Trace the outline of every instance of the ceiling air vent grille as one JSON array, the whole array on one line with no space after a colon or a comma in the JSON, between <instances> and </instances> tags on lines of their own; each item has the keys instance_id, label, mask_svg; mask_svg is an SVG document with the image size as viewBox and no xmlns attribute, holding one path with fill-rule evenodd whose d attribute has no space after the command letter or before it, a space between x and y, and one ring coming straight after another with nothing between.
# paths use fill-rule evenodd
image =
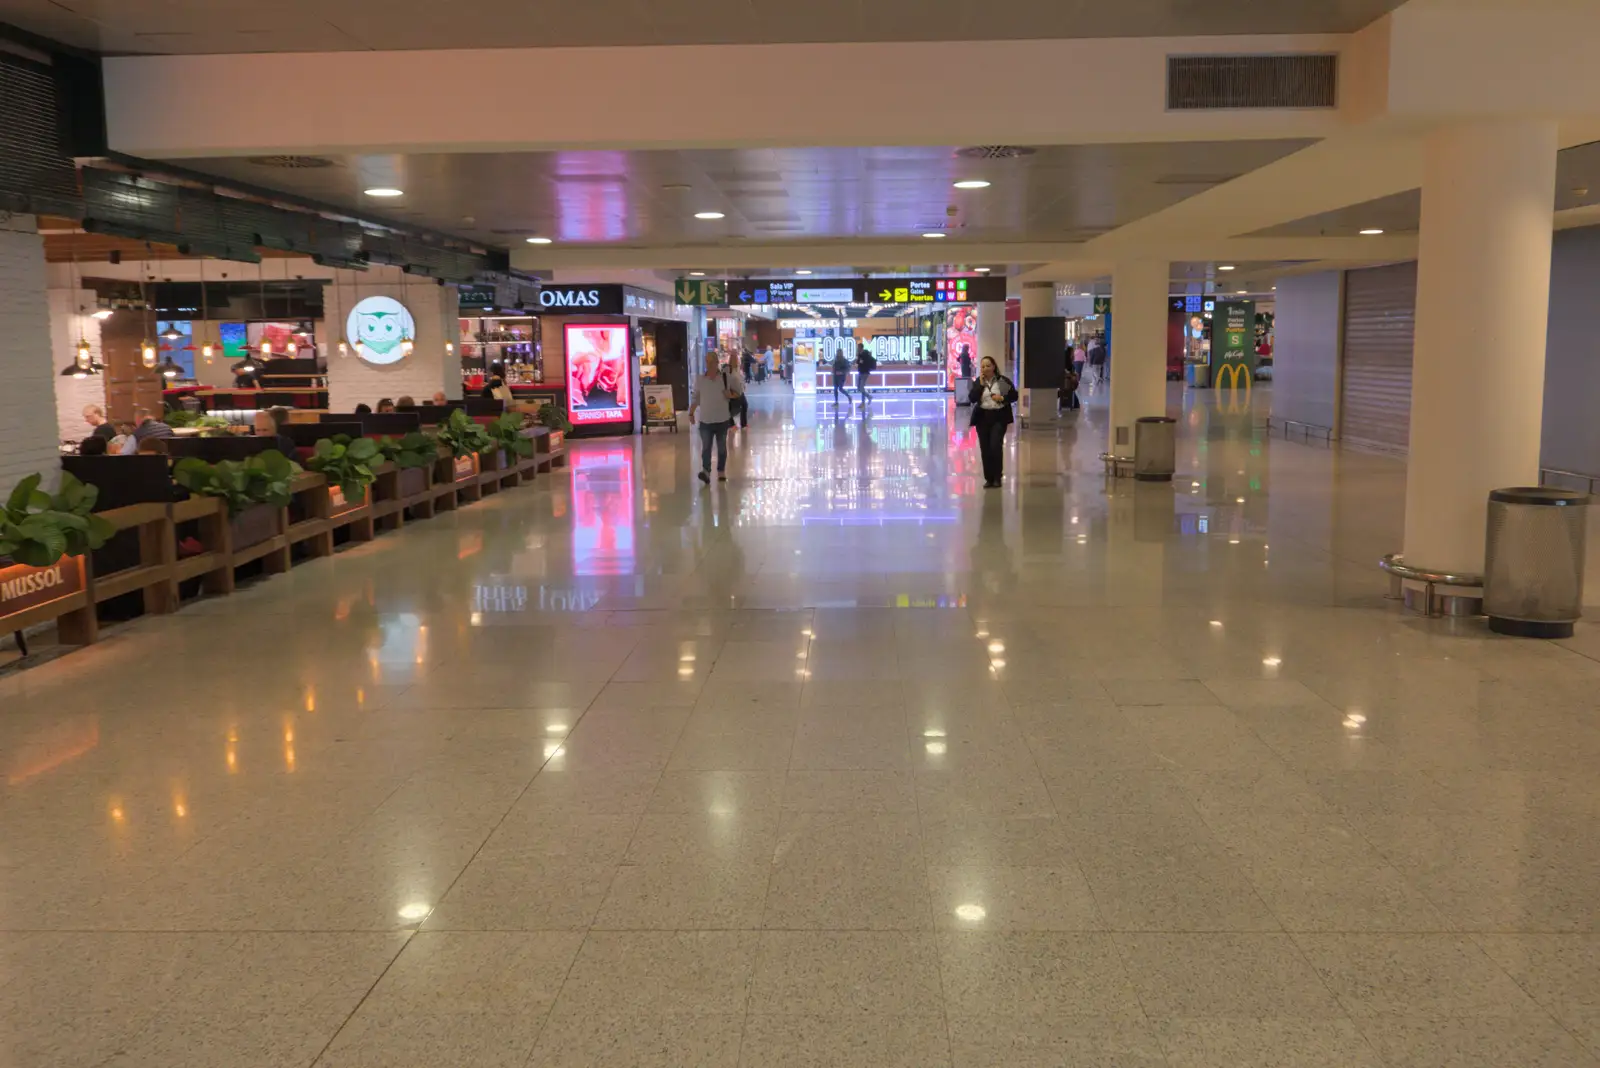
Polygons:
<instances>
[{"instance_id":1,"label":"ceiling air vent grille","mask_svg":"<svg viewBox=\"0 0 1600 1068\"><path fill-rule=\"evenodd\" d=\"M248 157L246 161L256 166L284 169L321 169L335 166L334 161L324 157L304 155L268 155Z\"/></svg>"},{"instance_id":2,"label":"ceiling air vent grille","mask_svg":"<svg viewBox=\"0 0 1600 1068\"><path fill-rule=\"evenodd\" d=\"M1167 61L1167 110L1271 109L1335 108L1337 92L1337 55L1330 54L1168 56Z\"/></svg>"},{"instance_id":3,"label":"ceiling air vent grille","mask_svg":"<svg viewBox=\"0 0 1600 1068\"><path fill-rule=\"evenodd\" d=\"M1005 145L984 145L963 148L956 151L955 155L960 158L969 159L1010 159L1030 156L1036 153L1037 149L1032 147Z\"/></svg>"}]
</instances>

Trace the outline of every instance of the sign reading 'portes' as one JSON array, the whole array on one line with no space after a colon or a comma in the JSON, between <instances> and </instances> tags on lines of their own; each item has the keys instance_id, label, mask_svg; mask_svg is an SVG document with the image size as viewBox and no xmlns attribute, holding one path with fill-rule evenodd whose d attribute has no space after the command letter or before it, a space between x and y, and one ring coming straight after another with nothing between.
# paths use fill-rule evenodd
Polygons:
<instances>
[{"instance_id":1,"label":"sign reading 'portes'","mask_svg":"<svg viewBox=\"0 0 1600 1068\"><path fill-rule=\"evenodd\" d=\"M406 356L405 341L414 340L416 333L415 322L409 310L396 299L385 296L371 296L363 299L352 307L346 323L346 338L359 358L368 363L380 366L397 363Z\"/></svg>"}]
</instances>

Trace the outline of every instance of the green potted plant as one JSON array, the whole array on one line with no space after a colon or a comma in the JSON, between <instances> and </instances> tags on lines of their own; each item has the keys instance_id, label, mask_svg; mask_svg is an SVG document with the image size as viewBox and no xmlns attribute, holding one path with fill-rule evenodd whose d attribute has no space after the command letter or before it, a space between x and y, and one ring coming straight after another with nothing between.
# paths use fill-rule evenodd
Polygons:
<instances>
[{"instance_id":1,"label":"green potted plant","mask_svg":"<svg viewBox=\"0 0 1600 1068\"><path fill-rule=\"evenodd\" d=\"M403 499L425 492L428 487L428 474L438 459L439 442L433 435L412 430L398 439L384 437L377 442L379 450L386 461L394 463L398 471L398 492Z\"/></svg>"},{"instance_id":2,"label":"green potted plant","mask_svg":"<svg viewBox=\"0 0 1600 1068\"><path fill-rule=\"evenodd\" d=\"M291 482L301 467L276 450L268 450L241 461L220 461L213 464L192 456L179 460L173 467L173 480L194 494L221 498L226 502L232 528L234 549L245 548L266 540L278 532L278 514L292 499Z\"/></svg>"},{"instance_id":3,"label":"green potted plant","mask_svg":"<svg viewBox=\"0 0 1600 1068\"><path fill-rule=\"evenodd\" d=\"M480 455L495 447L495 442L483 426L475 422L462 409L454 409L446 422L439 425L435 433L440 444L449 449L454 460L451 477L453 481L461 481L476 473Z\"/></svg>"},{"instance_id":4,"label":"green potted plant","mask_svg":"<svg viewBox=\"0 0 1600 1068\"><path fill-rule=\"evenodd\" d=\"M523 434L526 418L522 413L508 412L491 422L486 429L498 449L498 466L504 468L510 455L522 457L530 456L534 450L534 442Z\"/></svg>"},{"instance_id":5,"label":"green potted plant","mask_svg":"<svg viewBox=\"0 0 1600 1068\"><path fill-rule=\"evenodd\" d=\"M345 434L318 440L312 456L307 459L305 468L325 476L330 486L338 486L346 505L359 506L365 499L368 489L376 477L372 469L373 464L381 461L382 454L377 443L367 438L352 439Z\"/></svg>"},{"instance_id":6,"label":"green potted plant","mask_svg":"<svg viewBox=\"0 0 1600 1068\"><path fill-rule=\"evenodd\" d=\"M70 473L62 471L59 490L53 495L38 489L43 477L36 473L25 478L11 491L0 514L0 567L11 564L34 568L50 567L64 556L80 556L103 546L116 531L112 523L92 513L99 492L97 487L84 484Z\"/></svg>"},{"instance_id":7,"label":"green potted plant","mask_svg":"<svg viewBox=\"0 0 1600 1068\"><path fill-rule=\"evenodd\" d=\"M538 410L537 417L539 424L562 434L570 433L573 428L571 423L566 414L559 405L552 402L543 404Z\"/></svg>"},{"instance_id":8,"label":"green potted plant","mask_svg":"<svg viewBox=\"0 0 1600 1068\"><path fill-rule=\"evenodd\" d=\"M177 409L166 412L162 420L175 429L190 428L199 429L203 436L214 436L227 433L230 426L227 420L211 414L189 411L185 409Z\"/></svg>"}]
</instances>

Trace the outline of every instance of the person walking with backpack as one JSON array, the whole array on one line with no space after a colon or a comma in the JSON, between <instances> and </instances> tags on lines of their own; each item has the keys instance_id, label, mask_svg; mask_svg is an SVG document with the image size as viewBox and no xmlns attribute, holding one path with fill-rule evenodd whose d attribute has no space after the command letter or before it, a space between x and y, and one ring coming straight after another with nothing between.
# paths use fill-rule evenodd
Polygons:
<instances>
[{"instance_id":1,"label":"person walking with backpack","mask_svg":"<svg viewBox=\"0 0 1600 1068\"><path fill-rule=\"evenodd\" d=\"M728 431L733 422L730 402L739 395L730 385L728 372L718 367L715 362L709 362L702 376L695 381L689 416L690 422L698 425L702 452L699 479L709 485L712 457L712 449L715 444L718 481L726 481L727 443Z\"/></svg>"},{"instance_id":2,"label":"person walking with backpack","mask_svg":"<svg viewBox=\"0 0 1600 1068\"><path fill-rule=\"evenodd\" d=\"M870 376L877 366L877 361L869 349L864 344L860 349L856 362L858 377L858 391L860 398L864 404L869 403L871 398L868 389Z\"/></svg>"}]
</instances>

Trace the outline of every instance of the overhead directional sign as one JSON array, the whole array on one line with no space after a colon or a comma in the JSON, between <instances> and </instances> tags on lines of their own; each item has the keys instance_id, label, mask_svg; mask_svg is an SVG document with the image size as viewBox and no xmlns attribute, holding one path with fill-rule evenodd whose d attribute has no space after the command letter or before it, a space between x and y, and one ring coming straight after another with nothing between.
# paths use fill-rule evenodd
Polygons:
<instances>
[{"instance_id":1,"label":"overhead directional sign","mask_svg":"<svg viewBox=\"0 0 1600 1068\"><path fill-rule=\"evenodd\" d=\"M680 279L676 281L675 292L676 301L679 305L696 306L716 306L728 304L727 284L720 280Z\"/></svg>"},{"instance_id":2,"label":"overhead directional sign","mask_svg":"<svg viewBox=\"0 0 1600 1068\"><path fill-rule=\"evenodd\" d=\"M783 304L918 304L1003 302L1006 298L1006 279L975 276L952 276L940 278L865 278L803 281L749 279L728 283L727 303L733 306Z\"/></svg>"}]
</instances>

